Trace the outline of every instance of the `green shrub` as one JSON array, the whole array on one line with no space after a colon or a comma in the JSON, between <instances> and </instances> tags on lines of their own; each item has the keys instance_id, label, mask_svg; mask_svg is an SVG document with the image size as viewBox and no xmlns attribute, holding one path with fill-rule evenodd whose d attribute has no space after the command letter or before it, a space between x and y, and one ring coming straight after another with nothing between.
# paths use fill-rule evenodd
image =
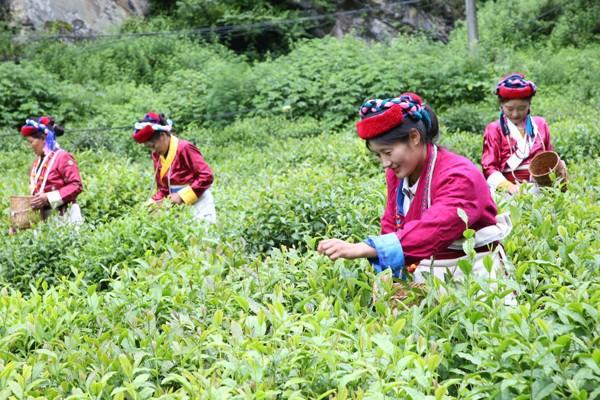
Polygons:
<instances>
[{"instance_id":1,"label":"green shrub","mask_svg":"<svg viewBox=\"0 0 600 400\"><path fill-rule=\"evenodd\" d=\"M446 134L442 133L440 137L439 144L458 154L462 155L468 158L476 164L480 163L481 159L483 140L483 135L474 135L469 132L462 132L459 131Z\"/></svg>"},{"instance_id":2,"label":"green shrub","mask_svg":"<svg viewBox=\"0 0 600 400\"><path fill-rule=\"evenodd\" d=\"M49 110L55 109L61 100L56 90L59 85L58 79L52 74L29 63L15 64L10 62L0 63L0 91L2 95L0 99L0 122L5 125L16 127L24 123L25 119L45 113Z\"/></svg>"},{"instance_id":3,"label":"green shrub","mask_svg":"<svg viewBox=\"0 0 600 400\"><path fill-rule=\"evenodd\" d=\"M487 124L495 117L476 104L460 104L450 108L438 116L441 123L448 132L460 132L458 131L468 132L476 134L482 134Z\"/></svg>"},{"instance_id":4,"label":"green shrub","mask_svg":"<svg viewBox=\"0 0 600 400\"><path fill-rule=\"evenodd\" d=\"M168 36L164 37L130 37L123 39L103 39L75 44L55 42L51 43L43 42L29 47L26 54L38 66L74 83L88 83L92 81L110 84L121 82L131 82L150 85L157 89L175 70L190 68L201 69L207 59L236 57L225 49L216 45L199 44L184 38Z\"/></svg>"},{"instance_id":5,"label":"green shrub","mask_svg":"<svg viewBox=\"0 0 600 400\"><path fill-rule=\"evenodd\" d=\"M279 141L284 141L290 138L304 138L318 135L323 132L323 124L311 117L302 117L293 120L286 118L284 112L280 110L273 110L273 116L238 119L233 123L222 128L201 128L189 127L182 135L202 147L242 146L263 147L271 146Z\"/></svg>"},{"instance_id":6,"label":"green shrub","mask_svg":"<svg viewBox=\"0 0 600 400\"><path fill-rule=\"evenodd\" d=\"M347 121L355 118L358 107L367 97L393 97L405 91L414 91L422 95L425 100L441 110L458 102L479 101L486 97L488 74L483 65L483 60L446 51L443 46L423 39L402 37L393 41L391 45L377 44L371 45L359 39L347 38L340 40L332 38L302 42L290 53L277 59L256 64L253 69L257 91L252 103L263 113L288 104L296 115L309 115L331 121Z\"/></svg>"},{"instance_id":7,"label":"green shrub","mask_svg":"<svg viewBox=\"0 0 600 400\"><path fill-rule=\"evenodd\" d=\"M478 13L478 20L481 46L488 51L501 51L503 47L513 48L528 47L532 44L544 44L548 43L554 46L585 46L595 41L598 37L599 25L600 5L596 2L588 0L578 0L574 1L566 0L510 0L501 2L488 1L479 6ZM466 36L466 28L463 22L452 33L452 39L464 40Z\"/></svg>"},{"instance_id":8,"label":"green shrub","mask_svg":"<svg viewBox=\"0 0 600 400\"><path fill-rule=\"evenodd\" d=\"M258 251L263 252L282 246L303 248L308 238L328 236L352 237L355 241L365 239L368 234L377 234L377 223L380 212L383 208L383 188L376 184L376 180L365 181L363 177L351 179L342 174L336 174L333 169L322 167L318 171L312 168L299 170L274 177L273 181L252 191L250 201L253 207L243 213L240 221L243 227L240 234L247 244L249 251L254 252Z\"/></svg>"},{"instance_id":9,"label":"green shrub","mask_svg":"<svg viewBox=\"0 0 600 400\"><path fill-rule=\"evenodd\" d=\"M164 229L165 224L189 210L184 209L158 213L151 215L141 207L128 207L127 214L104 223L88 222L77 228L54 221L38 225L33 229L24 231L8 239L0 252L0 277L13 287L27 292L31 286L36 286L43 282L47 285L54 285L64 277L71 277L73 269L80 271L87 282L99 283L111 277L122 265L126 265L147 252L161 251L170 243L184 242L199 228L188 224L180 224L172 229ZM84 206L81 211L87 212ZM127 205L114 204L121 207Z\"/></svg>"}]
</instances>

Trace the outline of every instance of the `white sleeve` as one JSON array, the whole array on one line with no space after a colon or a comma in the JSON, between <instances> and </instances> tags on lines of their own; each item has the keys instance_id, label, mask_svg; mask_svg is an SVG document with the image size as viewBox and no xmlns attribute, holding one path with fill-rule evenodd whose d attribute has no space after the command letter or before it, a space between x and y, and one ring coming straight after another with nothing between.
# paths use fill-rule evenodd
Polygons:
<instances>
[{"instance_id":1,"label":"white sleeve","mask_svg":"<svg viewBox=\"0 0 600 400\"><path fill-rule=\"evenodd\" d=\"M497 171L495 171L487 178L487 182L489 187L494 190L503 182L507 180L501 172Z\"/></svg>"},{"instance_id":2,"label":"white sleeve","mask_svg":"<svg viewBox=\"0 0 600 400\"><path fill-rule=\"evenodd\" d=\"M58 190L54 190L56 191L49 192L48 191L47 196L50 206L54 209L62 205L63 205L63 200Z\"/></svg>"}]
</instances>

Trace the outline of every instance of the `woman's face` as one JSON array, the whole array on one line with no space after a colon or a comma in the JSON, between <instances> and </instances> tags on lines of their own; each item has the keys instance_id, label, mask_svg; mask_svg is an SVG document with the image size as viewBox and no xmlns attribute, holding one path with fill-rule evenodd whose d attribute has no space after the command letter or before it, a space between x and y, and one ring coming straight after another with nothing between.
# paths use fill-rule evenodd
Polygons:
<instances>
[{"instance_id":1,"label":"woman's face","mask_svg":"<svg viewBox=\"0 0 600 400\"><path fill-rule=\"evenodd\" d=\"M421 142L421 138L419 132L414 128L409 134L408 142L397 142L390 144L381 144L373 141L368 144L370 148L379 158L384 168L388 168L392 170L397 178L402 179L405 177L411 177L413 181L419 177L422 166L426 157L426 147Z\"/></svg>"},{"instance_id":2,"label":"woman's face","mask_svg":"<svg viewBox=\"0 0 600 400\"><path fill-rule=\"evenodd\" d=\"M146 147L151 149L152 151L161 155L166 156L169 148L170 141L170 137L164 133L162 133L156 139L152 139L144 143Z\"/></svg>"},{"instance_id":3,"label":"woman's face","mask_svg":"<svg viewBox=\"0 0 600 400\"><path fill-rule=\"evenodd\" d=\"M44 156L45 137L39 138L35 138L31 136L27 136L26 138L32 150L36 155L40 156Z\"/></svg>"},{"instance_id":4,"label":"woman's face","mask_svg":"<svg viewBox=\"0 0 600 400\"><path fill-rule=\"evenodd\" d=\"M530 108L530 99L511 99L501 103L502 110L507 118L516 125L521 125L525 119Z\"/></svg>"}]
</instances>

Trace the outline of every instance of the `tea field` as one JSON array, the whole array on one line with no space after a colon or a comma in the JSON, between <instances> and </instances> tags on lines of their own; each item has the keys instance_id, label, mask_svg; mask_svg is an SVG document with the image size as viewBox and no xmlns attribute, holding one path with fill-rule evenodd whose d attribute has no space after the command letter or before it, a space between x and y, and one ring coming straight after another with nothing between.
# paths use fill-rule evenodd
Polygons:
<instances>
[{"instance_id":1,"label":"tea field","mask_svg":"<svg viewBox=\"0 0 600 400\"><path fill-rule=\"evenodd\" d=\"M481 11L482 35L480 54L468 56L460 27L447 45L414 36L376 44L349 37L298 41L287 54L255 60L232 52L222 45L177 38L142 38L129 41L36 44L19 49L28 61L0 63L0 144L0 387L0 399L480 399L600 399L600 87L600 47L591 38L572 45L566 32L532 38L513 47L493 42L492 37L510 38L511 31L494 22L496 2L486 2ZM539 196L523 193L512 199L496 197L500 210L510 212L514 228L504 245L510 261L510 278L492 282L469 276L463 284L430 281L426 294L394 309L388 302L392 289L363 261L331 261L314 251L319 239L334 236L359 241L378 232L385 199L385 173L354 132L355 111L364 97L393 95L406 90L418 91L440 112L441 144L479 163L484 125L498 116L492 89L498 77L513 69L523 71L539 85L532 109L548 121L555 149L567 163L570 179L566 193L556 187L544 188ZM78 199L86 222L76 229L53 221L9 237L9 195L25 194L33 154L16 130L24 118L42 113L56 115L68 130L59 142L77 158L85 189ZM150 213L143 204L153 189L153 170L148 150L132 141L130 126L148 110L164 111L175 120L176 134L197 144L216 175L213 188L219 221L214 225L191 224L185 208L175 207ZM505 306L503 296L516 291L518 306ZM380 298L372 303L372 283L380 284ZM525 6L538 11L542 2L524 1Z\"/></svg>"},{"instance_id":2,"label":"tea field","mask_svg":"<svg viewBox=\"0 0 600 400\"><path fill-rule=\"evenodd\" d=\"M189 224L183 208L150 215L141 204L150 191L152 168L147 157L128 157L101 149L76 152L86 189L80 200L87 222L78 230L50 223L3 240L0 258L3 285L0 302L0 385L2 398L387 398L543 398L548 397L595 398L600 393L599 306L599 245L598 241L600 164L597 158L575 158L568 163L572 180L566 193L552 187L537 197L525 194L501 206L512 214L515 230L505 245L514 266L513 276L494 291L488 282L470 280L460 287L448 284L446 297L435 288L415 306L392 310L384 298L371 305L371 283L377 279L366 262L329 261L314 252L316 239L333 235L359 239L378 232L377 220L384 200L383 173L350 129L334 133L320 130L315 121L256 120L240 122L224 130L252 131L275 125L282 136L249 143L202 146L216 173L215 193L220 223L210 227ZM17 139L13 149L3 154L2 200L5 205L9 194L26 191L26 174L31 155ZM479 148L481 138L470 133L445 136L444 144L459 151ZM511 290L518 291L518 307L503 306L502 295ZM3 232L7 227L8 211L4 209Z\"/></svg>"}]
</instances>

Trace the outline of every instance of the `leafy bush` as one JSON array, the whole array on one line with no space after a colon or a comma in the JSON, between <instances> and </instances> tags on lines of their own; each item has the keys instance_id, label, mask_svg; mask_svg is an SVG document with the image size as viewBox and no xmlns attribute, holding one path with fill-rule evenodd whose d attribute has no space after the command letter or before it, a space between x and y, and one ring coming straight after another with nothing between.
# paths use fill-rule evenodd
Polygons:
<instances>
[{"instance_id":1,"label":"leafy bush","mask_svg":"<svg viewBox=\"0 0 600 400\"><path fill-rule=\"evenodd\" d=\"M92 81L110 84L126 81L160 87L173 71L180 69L193 68L201 69L205 61L220 57L224 59L234 57L229 51L217 45L200 45L186 38L168 37L137 37L123 39L103 39L78 44L62 43L48 43L44 42L29 47L26 55L40 67L74 83L88 83Z\"/></svg>"},{"instance_id":2,"label":"leafy bush","mask_svg":"<svg viewBox=\"0 0 600 400\"><path fill-rule=\"evenodd\" d=\"M148 252L159 251L172 242L184 242L198 229L191 224L181 224L179 228L164 230L164 224L178 217L176 212L185 213L186 209L164 212L151 215L144 209L129 207L126 216L111 219L108 223L91 222L77 229L57 221L39 225L34 229L22 232L7 241L0 252L0 276L14 287L26 291L42 282L48 285L56 284L64 277L72 277L73 268L81 272L86 281L98 283L110 277L124 264L130 263Z\"/></svg>"},{"instance_id":3,"label":"leafy bush","mask_svg":"<svg viewBox=\"0 0 600 400\"><path fill-rule=\"evenodd\" d=\"M320 135L323 131L323 125L318 121L309 117L303 117L293 120L287 119L282 111L273 111L274 116L239 119L231 124L219 129L196 128L190 127L183 135L202 147L244 146L261 147L272 146L274 142L286 140L290 138L304 138Z\"/></svg>"},{"instance_id":4,"label":"leafy bush","mask_svg":"<svg viewBox=\"0 0 600 400\"><path fill-rule=\"evenodd\" d=\"M292 173L279 175L266 185L255 189L250 196L250 201L255 207L244 212L240 221L243 226L240 235L246 242L250 251L254 252L259 251L263 252L282 246L303 248L308 238L326 236L336 236L351 237L359 240L369 234L377 234L376 226L383 203L383 189L374 190L373 179L365 182L363 177L353 179L349 179L343 174L336 174L333 169L322 167L317 170L312 168L296 170ZM345 181L345 185L339 185L340 181Z\"/></svg>"},{"instance_id":5,"label":"leafy bush","mask_svg":"<svg viewBox=\"0 0 600 400\"><path fill-rule=\"evenodd\" d=\"M252 103L263 113L274 107L290 106L297 115L308 115L333 120L347 120L355 115L359 105L368 97L389 97L397 95L404 91L416 91L433 105L434 109L448 107L456 102L479 101L486 97L488 74L482 64L483 60L445 51L441 45L415 38L398 38L390 45L377 44L371 45L358 39L348 38L341 40L330 38L303 42L287 55L255 65L254 69L257 91Z\"/></svg>"},{"instance_id":6,"label":"leafy bush","mask_svg":"<svg viewBox=\"0 0 600 400\"><path fill-rule=\"evenodd\" d=\"M0 93L2 93L0 101L0 114L1 122L5 125L16 127L24 122L27 117L40 115L49 109L53 109L60 102L60 98L55 89L60 85L57 78L52 74L29 63L17 64L7 62L0 64Z\"/></svg>"},{"instance_id":7,"label":"leafy bush","mask_svg":"<svg viewBox=\"0 0 600 400\"><path fill-rule=\"evenodd\" d=\"M510 0L501 2L485 2L479 7L478 20L480 31L480 42L485 49L495 51L506 47L510 48L527 47L534 43L549 43L555 46L584 46L597 40L600 27L600 5L596 2L585 0L528 0L522 1ZM466 38L466 28L463 24L451 34L453 38Z\"/></svg>"},{"instance_id":8,"label":"leafy bush","mask_svg":"<svg viewBox=\"0 0 600 400\"><path fill-rule=\"evenodd\" d=\"M460 131L478 134L482 134L487 124L493 119L492 115L484 110L476 104L460 104L447 110L439 116L440 121L448 132L460 132Z\"/></svg>"}]
</instances>

